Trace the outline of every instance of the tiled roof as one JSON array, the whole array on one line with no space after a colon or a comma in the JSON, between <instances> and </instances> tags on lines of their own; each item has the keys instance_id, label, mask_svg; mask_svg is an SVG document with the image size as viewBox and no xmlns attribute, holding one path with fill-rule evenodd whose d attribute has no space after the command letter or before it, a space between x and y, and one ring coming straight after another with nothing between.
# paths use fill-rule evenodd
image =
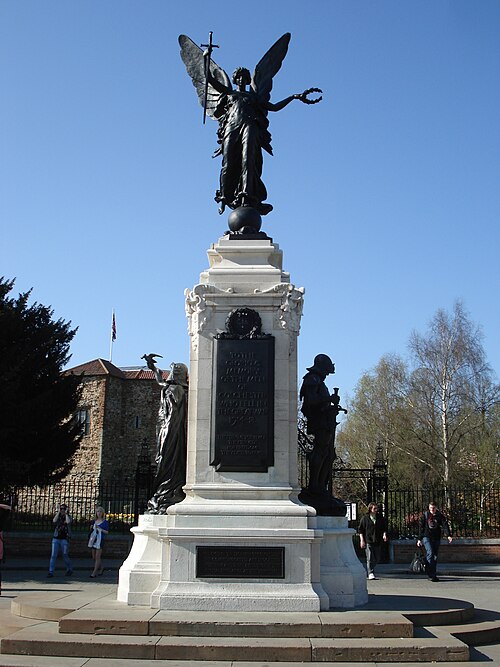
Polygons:
<instances>
[{"instance_id":1,"label":"tiled roof","mask_svg":"<svg viewBox=\"0 0 500 667\"><path fill-rule=\"evenodd\" d=\"M123 368L121 369L127 379L139 379L154 380L155 378L153 371L145 367L135 369ZM171 373L167 370L162 370L162 375L163 379L167 379Z\"/></svg>"},{"instance_id":2,"label":"tiled roof","mask_svg":"<svg viewBox=\"0 0 500 667\"><path fill-rule=\"evenodd\" d=\"M63 372L76 375L83 374L87 376L102 376L109 375L123 379L140 380L155 380L154 375L152 371L146 367L129 367L119 368L109 361L99 358L68 369ZM168 370L163 370L162 375L163 379L167 379L170 374Z\"/></svg>"},{"instance_id":3,"label":"tiled roof","mask_svg":"<svg viewBox=\"0 0 500 667\"><path fill-rule=\"evenodd\" d=\"M83 374L95 376L104 375L110 375L124 379L126 376L121 370L110 362L99 358L66 370L65 372L77 375Z\"/></svg>"}]
</instances>

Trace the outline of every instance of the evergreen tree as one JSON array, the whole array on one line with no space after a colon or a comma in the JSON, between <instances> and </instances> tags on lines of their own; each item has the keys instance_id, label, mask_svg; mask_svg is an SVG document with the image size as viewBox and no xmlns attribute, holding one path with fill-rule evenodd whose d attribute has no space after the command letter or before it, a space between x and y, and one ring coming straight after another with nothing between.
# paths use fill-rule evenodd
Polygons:
<instances>
[{"instance_id":1,"label":"evergreen tree","mask_svg":"<svg viewBox=\"0 0 500 667\"><path fill-rule=\"evenodd\" d=\"M80 392L80 377L62 374L62 369L69 359L69 345L77 330L70 328L70 324L61 319L54 321L52 308L36 303L28 305L31 290L13 298L9 296L15 282L0 277L0 408L0 486L41 484L57 481L67 473L71 465L71 459L79 444L81 433L79 425L71 418L76 410Z\"/></svg>"}]
</instances>

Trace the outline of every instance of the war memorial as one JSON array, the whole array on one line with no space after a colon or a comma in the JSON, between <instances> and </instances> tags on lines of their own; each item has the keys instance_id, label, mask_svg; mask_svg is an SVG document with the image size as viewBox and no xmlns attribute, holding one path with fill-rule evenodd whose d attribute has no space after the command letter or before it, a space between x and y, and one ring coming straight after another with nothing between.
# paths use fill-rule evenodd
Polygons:
<instances>
[{"instance_id":1,"label":"war memorial","mask_svg":"<svg viewBox=\"0 0 500 667\"><path fill-rule=\"evenodd\" d=\"M302 391L314 393L313 403L321 393L321 404L312 408L322 415L312 459L309 489L300 489L297 480L297 426L298 384L297 347L305 289L295 286L284 266L282 249L261 229L263 217L272 211L262 179L263 152L271 153L268 112L281 110L295 100L311 105L319 102L321 90L312 88L272 104L271 85L286 55L290 39L287 32L268 50L251 75L247 68L238 68L231 79L212 59L212 37L203 50L185 35L180 36L181 56L206 115L220 123L217 134L222 163L219 187L214 195L222 213L229 208L228 229L208 251L208 268L202 271L198 283L186 291L186 310L190 340L189 383L173 379L179 364L173 364L170 385L162 389L166 404L162 414L172 415L159 448L159 466L168 458L165 471L158 476L158 490L135 529L133 549L120 571L118 599L126 604L173 610L268 611L312 611L359 606L367 602L366 576L354 552L343 503L332 498L328 487L334 445L330 440L336 413L323 379L334 369L328 355L318 355L308 374L312 380ZM184 453L184 406L187 392L187 457ZM169 390L177 393L171 401L167 396Z\"/></svg>"}]
</instances>

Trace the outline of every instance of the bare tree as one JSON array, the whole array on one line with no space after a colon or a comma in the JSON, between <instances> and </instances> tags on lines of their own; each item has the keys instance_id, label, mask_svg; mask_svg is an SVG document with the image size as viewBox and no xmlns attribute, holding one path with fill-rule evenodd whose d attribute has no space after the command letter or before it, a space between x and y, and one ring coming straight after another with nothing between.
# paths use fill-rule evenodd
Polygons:
<instances>
[{"instance_id":1,"label":"bare tree","mask_svg":"<svg viewBox=\"0 0 500 667\"><path fill-rule=\"evenodd\" d=\"M500 430L500 389L485 358L480 328L471 322L461 303L457 301L451 313L438 309L424 334L412 332L409 342L410 358L408 362L395 355L384 355L375 368L363 375L358 383L354 399L348 403L349 412L337 438L339 454L354 467L370 467L377 443L383 443L392 484L426 486L438 483L447 491L452 483L459 481L479 483L486 489L498 479L498 434Z\"/></svg>"},{"instance_id":2,"label":"bare tree","mask_svg":"<svg viewBox=\"0 0 500 667\"><path fill-rule=\"evenodd\" d=\"M456 302L451 314L441 309L436 312L425 335L413 332L410 338L409 346L414 365L410 380L410 391L408 397L415 420L415 436L427 455L433 455L435 462L434 466L446 491L453 480L461 452L473 444L475 435L481 430L483 419L482 415L490 409L498 399L498 386L492 382L492 372L486 361L482 341L482 330L470 321L461 302Z\"/></svg>"},{"instance_id":3,"label":"bare tree","mask_svg":"<svg viewBox=\"0 0 500 667\"><path fill-rule=\"evenodd\" d=\"M382 443L388 466L388 473L394 481L402 485L409 483L414 476L415 467L428 465L414 446L412 413L408 402L409 370L405 361L400 356L387 354L383 356L374 369L364 374L358 382L354 399L348 403L348 415L338 435L338 447L340 455L354 467L368 468L372 466L377 444Z\"/></svg>"}]
</instances>

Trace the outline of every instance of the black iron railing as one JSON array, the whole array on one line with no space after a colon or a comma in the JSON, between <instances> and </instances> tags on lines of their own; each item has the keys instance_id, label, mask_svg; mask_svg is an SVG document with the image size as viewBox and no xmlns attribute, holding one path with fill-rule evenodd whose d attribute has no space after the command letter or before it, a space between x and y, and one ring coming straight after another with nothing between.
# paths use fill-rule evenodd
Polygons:
<instances>
[{"instance_id":1,"label":"black iron railing","mask_svg":"<svg viewBox=\"0 0 500 667\"><path fill-rule=\"evenodd\" d=\"M51 531L53 527L52 520L61 503L67 503L72 520L72 532L87 531L94 516L96 506L103 506L114 533L127 533L133 525L137 524L139 514L144 512L151 494L152 476L144 476L125 483L72 480L42 487L14 487L4 490L3 497L13 502L14 510L10 516L8 528L12 530L33 531Z\"/></svg>"},{"instance_id":2,"label":"black iron railing","mask_svg":"<svg viewBox=\"0 0 500 667\"><path fill-rule=\"evenodd\" d=\"M451 488L446 491L442 488L416 489L376 489L377 478L372 469L362 470L345 468L334 470L334 494L348 502L358 505L358 518L372 498L383 505L392 538L414 538L418 533L418 520L432 499L448 518L454 537L500 537L500 487L488 488ZM87 531L97 505L104 507L114 533L127 533L132 526L137 524L138 516L146 511L148 499L152 496L152 475L143 474L128 482L123 483L87 481L69 481L43 487L18 487L4 490L2 498L12 497L15 509L10 518L8 529L28 531L51 531L53 517L61 502L68 504L73 531ZM301 471L303 480L307 479L307 470L305 464Z\"/></svg>"},{"instance_id":3,"label":"black iron railing","mask_svg":"<svg viewBox=\"0 0 500 667\"><path fill-rule=\"evenodd\" d=\"M473 487L461 488L452 488L445 490L440 488L395 490L388 490L388 521L392 537L415 537L418 533L418 525L420 517L427 508L430 501L435 501L442 512L446 515L454 536L471 538L478 537L500 537L500 487L486 488Z\"/></svg>"}]
</instances>

